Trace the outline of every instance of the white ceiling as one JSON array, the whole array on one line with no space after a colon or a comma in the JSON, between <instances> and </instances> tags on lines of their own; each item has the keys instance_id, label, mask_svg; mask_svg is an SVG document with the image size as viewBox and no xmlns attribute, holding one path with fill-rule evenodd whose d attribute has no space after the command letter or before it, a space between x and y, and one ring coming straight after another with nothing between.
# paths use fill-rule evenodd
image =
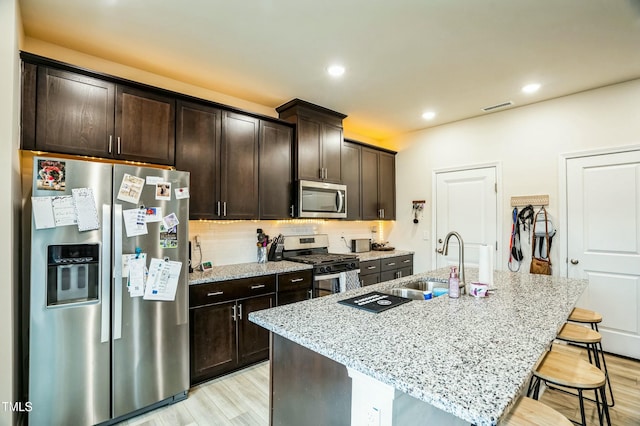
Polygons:
<instances>
[{"instance_id":1,"label":"white ceiling","mask_svg":"<svg viewBox=\"0 0 640 426\"><path fill-rule=\"evenodd\" d=\"M484 114L480 108L510 100L517 106L640 77L640 0L252 0L19 0L26 36L45 41L274 108L297 97L349 115L344 127L373 139L385 139L401 133ZM339 79L331 79L324 70L331 62L342 62L347 72ZM534 95L521 94L520 87L535 80L544 86ZM438 115L430 123L421 118L422 112L433 109Z\"/></svg>"}]
</instances>

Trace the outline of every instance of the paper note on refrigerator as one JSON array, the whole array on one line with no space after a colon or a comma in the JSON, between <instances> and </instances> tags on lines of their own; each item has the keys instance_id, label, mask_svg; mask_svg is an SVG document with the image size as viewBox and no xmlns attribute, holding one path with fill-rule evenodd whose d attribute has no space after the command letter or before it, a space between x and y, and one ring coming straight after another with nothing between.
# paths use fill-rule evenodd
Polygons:
<instances>
[{"instance_id":1,"label":"paper note on refrigerator","mask_svg":"<svg viewBox=\"0 0 640 426\"><path fill-rule=\"evenodd\" d=\"M144 257L135 255L128 255L133 257L128 257L128 278L127 285L130 297L140 297L144 295L145 278L146 268L146 254Z\"/></svg>"},{"instance_id":2,"label":"paper note on refrigerator","mask_svg":"<svg viewBox=\"0 0 640 426\"><path fill-rule=\"evenodd\" d=\"M84 231L99 229L100 225L95 201L93 192L91 188L72 188L72 196L74 201L77 218L78 231Z\"/></svg>"},{"instance_id":3,"label":"paper note on refrigerator","mask_svg":"<svg viewBox=\"0 0 640 426\"><path fill-rule=\"evenodd\" d=\"M123 210L123 219L126 233L127 237L131 237L148 234L148 231L146 221L146 209L130 209L126 210Z\"/></svg>"},{"instance_id":4,"label":"paper note on refrigerator","mask_svg":"<svg viewBox=\"0 0 640 426\"><path fill-rule=\"evenodd\" d=\"M119 200L136 204L138 203L145 183L145 179L130 175L125 173L122 180L118 193L117 198Z\"/></svg>"},{"instance_id":5,"label":"paper note on refrigerator","mask_svg":"<svg viewBox=\"0 0 640 426\"><path fill-rule=\"evenodd\" d=\"M33 215L36 229L41 229L52 228L56 226L53 212L52 197L31 197L32 203Z\"/></svg>"},{"instance_id":6,"label":"paper note on refrigerator","mask_svg":"<svg viewBox=\"0 0 640 426\"><path fill-rule=\"evenodd\" d=\"M175 300L175 296L180 276L182 262L166 260L156 258L152 258L149 267L149 272L145 287L144 300L154 300L171 301Z\"/></svg>"},{"instance_id":7,"label":"paper note on refrigerator","mask_svg":"<svg viewBox=\"0 0 640 426\"><path fill-rule=\"evenodd\" d=\"M77 218L75 206L72 196L68 195L69 196L57 196L52 198L53 213L56 226L62 226L77 225Z\"/></svg>"}]
</instances>

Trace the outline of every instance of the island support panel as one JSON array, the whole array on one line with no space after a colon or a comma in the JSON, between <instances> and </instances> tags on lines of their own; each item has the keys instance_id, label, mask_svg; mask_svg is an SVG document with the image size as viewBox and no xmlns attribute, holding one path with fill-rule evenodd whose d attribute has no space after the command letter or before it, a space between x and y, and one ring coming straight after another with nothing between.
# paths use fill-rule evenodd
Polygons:
<instances>
[{"instance_id":1,"label":"island support panel","mask_svg":"<svg viewBox=\"0 0 640 426\"><path fill-rule=\"evenodd\" d=\"M271 401L271 426L286 426L310 424L341 426L351 424L351 382L345 366L276 334L271 333Z\"/></svg>"}]
</instances>

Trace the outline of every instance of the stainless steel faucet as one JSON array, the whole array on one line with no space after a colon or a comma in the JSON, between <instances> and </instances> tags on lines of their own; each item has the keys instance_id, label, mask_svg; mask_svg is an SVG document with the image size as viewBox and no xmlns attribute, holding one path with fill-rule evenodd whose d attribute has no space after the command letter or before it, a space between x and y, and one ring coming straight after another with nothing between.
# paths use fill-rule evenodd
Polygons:
<instances>
[{"instance_id":1,"label":"stainless steel faucet","mask_svg":"<svg viewBox=\"0 0 640 426\"><path fill-rule=\"evenodd\" d=\"M458 259L459 283L460 281L461 294L465 294L466 290L465 276L464 269L464 243L462 238L458 232L452 231L446 235L442 252L444 256L448 256L448 251L449 241L452 236L455 236L458 241L459 247Z\"/></svg>"}]
</instances>

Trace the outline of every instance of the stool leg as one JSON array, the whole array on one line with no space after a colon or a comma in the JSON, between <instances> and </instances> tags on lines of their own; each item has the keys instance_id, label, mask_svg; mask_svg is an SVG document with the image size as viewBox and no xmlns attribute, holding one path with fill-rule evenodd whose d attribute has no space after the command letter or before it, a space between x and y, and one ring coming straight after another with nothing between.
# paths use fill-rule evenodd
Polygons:
<instances>
[{"instance_id":1,"label":"stool leg","mask_svg":"<svg viewBox=\"0 0 640 426\"><path fill-rule=\"evenodd\" d=\"M603 351L601 342L599 342L598 345L599 352L602 357L602 365L605 373L607 384L609 388L609 392L611 399L611 404L608 406L613 407L615 404L615 402L613 394L610 380L606 363L605 355Z\"/></svg>"},{"instance_id":2,"label":"stool leg","mask_svg":"<svg viewBox=\"0 0 640 426\"><path fill-rule=\"evenodd\" d=\"M607 423L607 425L611 426L610 414L608 408L609 407L606 398L606 384L600 388L600 389L602 401L602 409L604 413ZM601 420L601 424L603 424L602 422Z\"/></svg>"},{"instance_id":3,"label":"stool leg","mask_svg":"<svg viewBox=\"0 0 640 426\"><path fill-rule=\"evenodd\" d=\"M584 407L583 393L582 389L578 389L579 404L580 408L581 418L581 424L582 426L586 426L586 419Z\"/></svg>"}]
</instances>

